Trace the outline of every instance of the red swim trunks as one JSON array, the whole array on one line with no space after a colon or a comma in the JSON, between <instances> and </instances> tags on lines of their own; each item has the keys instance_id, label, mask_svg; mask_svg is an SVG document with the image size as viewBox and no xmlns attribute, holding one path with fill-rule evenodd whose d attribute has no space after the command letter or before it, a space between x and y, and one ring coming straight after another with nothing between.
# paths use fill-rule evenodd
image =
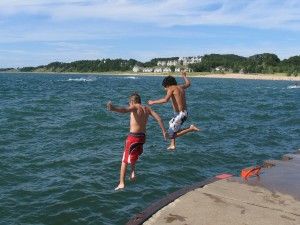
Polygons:
<instances>
[{"instance_id":1,"label":"red swim trunks","mask_svg":"<svg viewBox=\"0 0 300 225\"><path fill-rule=\"evenodd\" d=\"M126 140L125 145L122 161L123 162L127 164L135 164L140 154L141 155L143 151L143 145L145 142L145 134L143 133L129 133Z\"/></svg>"}]
</instances>

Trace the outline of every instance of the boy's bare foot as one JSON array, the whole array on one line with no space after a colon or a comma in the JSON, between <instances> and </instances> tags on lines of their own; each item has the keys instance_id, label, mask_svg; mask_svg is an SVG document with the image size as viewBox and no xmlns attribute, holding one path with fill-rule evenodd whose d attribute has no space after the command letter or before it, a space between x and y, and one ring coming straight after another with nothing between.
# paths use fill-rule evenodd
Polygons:
<instances>
[{"instance_id":1,"label":"boy's bare foot","mask_svg":"<svg viewBox=\"0 0 300 225\"><path fill-rule=\"evenodd\" d=\"M194 131L199 131L201 130L194 125L190 125L190 129L192 129Z\"/></svg>"},{"instance_id":2,"label":"boy's bare foot","mask_svg":"<svg viewBox=\"0 0 300 225\"><path fill-rule=\"evenodd\" d=\"M135 173L136 172L132 171L130 177L130 181L134 182L136 179Z\"/></svg>"},{"instance_id":3,"label":"boy's bare foot","mask_svg":"<svg viewBox=\"0 0 300 225\"><path fill-rule=\"evenodd\" d=\"M120 184L114 189L117 190L122 189L126 186L124 184Z\"/></svg>"},{"instance_id":4,"label":"boy's bare foot","mask_svg":"<svg viewBox=\"0 0 300 225\"><path fill-rule=\"evenodd\" d=\"M166 149L169 150L175 150L177 148L175 146L171 145Z\"/></svg>"}]
</instances>

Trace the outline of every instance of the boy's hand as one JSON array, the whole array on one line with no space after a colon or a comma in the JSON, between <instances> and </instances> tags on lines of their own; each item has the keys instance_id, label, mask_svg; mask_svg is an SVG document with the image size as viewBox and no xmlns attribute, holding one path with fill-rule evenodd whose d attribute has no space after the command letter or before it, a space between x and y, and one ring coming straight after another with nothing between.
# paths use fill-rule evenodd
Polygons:
<instances>
[{"instance_id":1,"label":"boy's hand","mask_svg":"<svg viewBox=\"0 0 300 225\"><path fill-rule=\"evenodd\" d=\"M186 77L187 75L186 71L182 71L182 73L181 73L183 77Z\"/></svg>"},{"instance_id":2,"label":"boy's hand","mask_svg":"<svg viewBox=\"0 0 300 225\"><path fill-rule=\"evenodd\" d=\"M148 105L153 105L155 103L151 100L149 100L148 103Z\"/></svg>"},{"instance_id":3,"label":"boy's hand","mask_svg":"<svg viewBox=\"0 0 300 225\"><path fill-rule=\"evenodd\" d=\"M108 101L107 106L107 110L111 111L112 109L112 102L110 101Z\"/></svg>"}]
</instances>

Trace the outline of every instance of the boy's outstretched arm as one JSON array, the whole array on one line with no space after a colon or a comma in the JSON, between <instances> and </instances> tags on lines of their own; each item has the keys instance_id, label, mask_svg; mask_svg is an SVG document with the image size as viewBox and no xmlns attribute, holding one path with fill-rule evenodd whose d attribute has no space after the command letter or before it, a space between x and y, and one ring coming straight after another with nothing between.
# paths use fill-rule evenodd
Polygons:
<instances>
[{"instance_id":1,"label":"boy's outstretched arm","mask_svg":"<svg viewBox=\"0 0 300 225\"><path fill-rule=\"evenodd\" d=\"M107 104L107 108L110 112L111 111L122 113L126 113L131 112L135 110L135 107L133 106L125 107L121 107L112 105L112 103L110 100Z\"/></svg>"},{"instance_id":2,"label":"boy's outstretched arm","mask_svg":"<svg viewBox=\"0 0 300 225\"><path fill-rule=\"evenodd\" d=\"M153 110L149 107L146 107L149 109L149 113L158 123L162 131L164 139L165 141L167 138L167 133L162 120L160 116Z\"/></svg>"},{"instance_id":3,"label":"boy's outstretched arm","mask_svg":"<svg viewBox=\"0 0 300 225\"><path fill-rule=\"evenodd\" d=\"M179 85L184 89L185 89L189 87L190 87L190 81L187 77L186 71L182 71L182 76L185 82L185 84Z\"/></svg>"},{"instance_id":4,"label":"boy's outstretched arm","mask_svg":"<svg viewBox=\"0 0 300 225\"><path fill-rule=\"evenodd\" d=\"M163 98L156 100L149 100L148 103L150 105L159 104L163 104L168 102L172 95L172 91L170 90L168 90L166 96Z\"/></svg>"}]
</instances>

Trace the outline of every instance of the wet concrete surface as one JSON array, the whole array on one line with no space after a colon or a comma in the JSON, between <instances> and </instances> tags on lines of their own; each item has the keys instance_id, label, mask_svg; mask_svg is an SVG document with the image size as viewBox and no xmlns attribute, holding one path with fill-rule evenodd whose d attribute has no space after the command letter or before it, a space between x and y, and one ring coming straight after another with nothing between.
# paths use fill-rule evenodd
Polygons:
<instances>
[{"instance_id":1,"label":"wet concrete surface","mask_svg":"<svg viewBox=\"0 0 300 225\"><path fill-rule=\"evenodd\" d=\"M261 175L257 178L253 178L249 179L249 184L253 184L261 186L266 188L271 191L284 193L292 196L296 199L300 201L300 154L288 154L282 158L290 158L290 160L272 160L265 162L273 165L274 166L268 169L263 169Z\"/></svg>"},{"instance_id":2,"label":"wet concrete surface","mask_svg":"<svg viewBox=\"0 0 300 225\"><path fill-rule=\"evenodd\" d=\"M175 199L169 204L154 212L151 217L146 219L143 224L150 225L155 224L188 225L186 224L213 225L223 224L237 225L241 224L256 225L276 224L281 225L300 225L300 154L289 154L282 157L286 160L268 160L265 164L268 168L264 168L259 176L252 177L247 180L237 177L231 177L213 182L199 188L190 191Z\"/></svg>"}]
</instances>

